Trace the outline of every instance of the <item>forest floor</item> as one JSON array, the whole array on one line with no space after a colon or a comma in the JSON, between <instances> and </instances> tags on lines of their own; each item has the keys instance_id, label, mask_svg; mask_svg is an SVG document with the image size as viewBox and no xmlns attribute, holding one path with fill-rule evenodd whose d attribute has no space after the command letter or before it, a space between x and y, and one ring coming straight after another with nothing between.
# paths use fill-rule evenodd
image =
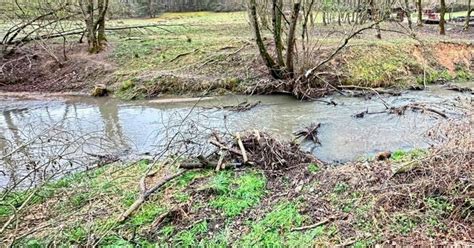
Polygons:
<instances>
[{"instance_id":1,"label":"forest floor","mask_svg":"<svg viewBox=\"0 0 474 248\"><path fill-rule=\"evenodd\" d=\"M286 167L269 168L256 165L218 171L211 169L190 170L166 184L142 204L123 222L120 217L140 196L141 179L147 172L151 162L146 160L130 164L110 164L88 172L74 174L43 186L34 191L15 192L8 195L0 206L0 224L14 215L14 224L5 229L0 238L1 244L12 244L16 247L76 246L81 247L234 247L296 247L331 246L372 247L376 244L391 246L468 246L474 243L473 159L472 122L464 120L447 123L434 129L430 134L434 139L439 139L441 146L407 152L395 151L390 158L382 161L375 159L332 166L315 161L303 163L289 160ZM156 165L155 170L144 182L148 189L170 175L175 173L184 162L176 164ZM29 202L19 212L14 211L25 201ZM302 153L291 150L286 156Z\"/></svg>"},{"instance_id":2,"label":"forest floor","mask_svg":"<svg viewBox=\"0 0 474 248\"><path fill-rule=\"evenodd\" d=\"M69 42L64 48L61 41L47 47L37 44L27 46L12 56L3 59L0 77L0 91L79 92L90 93L96 84L104 84L120 98L133 99L166 95L178 95L199 96L232 93L273 93L262 86L272 82L257 52L245 13L217 13L200 12L196 13L169 13L154 19L140 19L112 20L108 22L109 26L116 27L157 24L162 26L109 32L108 48L100 54L90 55L85 52L84 44ZM443 81L472 79L474 52L474 28L465 33L459 24L448 24L447 36L438 36L438 25L426 25L414 28L417 39L405 35L406 31L397 23L389 22L382 25L382 40L377 40L373 29L356 36L325 70L333 76L331 80L341 84L374 87L385 87L406 88L413 85ZM300 68L307 68L325 59L327 55L336 48L351 29L349 25L339 26L335 23L325 26L320 23L312 33L314 53L302 56ZM316 22L322 22L317 17Z\"/></svg>"}]
</instances>

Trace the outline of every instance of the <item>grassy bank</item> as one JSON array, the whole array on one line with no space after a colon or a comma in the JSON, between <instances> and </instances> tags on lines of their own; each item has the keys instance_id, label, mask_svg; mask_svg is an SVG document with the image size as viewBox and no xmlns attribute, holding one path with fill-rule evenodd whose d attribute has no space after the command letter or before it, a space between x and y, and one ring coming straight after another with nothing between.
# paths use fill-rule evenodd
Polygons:
<instances>
[{"instance_id":1,"label":"grassy bank","mask_svg":"<svg viewBox=\"0 0 474 248\"><path fill-rule=\"evenodd\" d=\"M108 34L109 46L104 53L97 55L87 55L79 44L71 44L67 61L58 67L47 53L33 59L12 57L11 60L22 65L12 65L12 73L4 75L0 89L7 91L79 91L90 92L95 84L107 84L117 97L128 99L133 99L166 95L184 95L199 96L213 94L240 93L250 93L259 83L271 81L254 44L246 13L218 13L200 12L196 13L168 13L154 19L109 20L110 27L158 24L162 26L116 31ZM377 87L390 87L403 88L409 85L454 80L471 80L474 52L472 41L474 32L459 32L459 27L453 26L449 28L448 36L443 37L437 36L437 25L427 25L415 29L418 38L423 41L423 46L416 40L395 32L384 32L382 41L374 39L374 30L365 32L351 41L349 46L333 61L327 72L337 75L333 79L342 84ZM343 37L342 32L349 31L349 27L318 24L314 41L321 43L321 50L316 52L308 58L308 63L316 63L324 59L341 41ZM396 24L386 23L381 28L400 31ZM62 41L58 41L58 56L62 57ZM328 36L334 28L342 31ZM27 73L14 73L15 69L29 72ZM268 46L272 37L267 34ZM322 22L317 17L316 22Z\"/></svg>"},{"instance_id":2,"label":"grassy bank","mask_svg":"<svg viewBox=\"0 0 474 248\"><path fill-rule=\"evenodd\" d=\"M119 70L115 88L118 96L130 98L171 94L201 95L206 94L224 94L230 92L247 93L262 81L271 80L257 52L245 13L189 13L184 15L178 14L171 14L163 16L155 21L183 26L169 27L147 37L141 37L139 43L135 40L118 41L112 57L125 71ZM457 80L462 81L472 79L472 59L474 55L474 46L469 42L470 34L459 37L447 37L441 38L434 33L432 25L418 30L419 38L425 41L423 46L416 40L405 36L388 32L382 40L376 40L372 31L368 32L353 40L329 68L334 69L329 73L336 73L340 83L360 86L405 88L412 85ZM322 60L341 42L341 35L334 35L321 40L314 40L322 44L321 51L315 53L311 63ZM321 37L326 37L333 27L329 26L321 26ZM154 20L129 20L127 22L144 24ZM394 24L388 23L383 28L392 29ZM323 20L316 19L320 24Z\"/></svg>"},{"instance_id":3,"label":"grassy bank","mask_svg":"<svg viewBox=\"0 0 474 248\"><path fill-rule=\"evenodd\" d=\"M116 220L137 199L140 178L149 166L147 161L125 165L113 164L88 172L74 174L44 186L33 192L20 192L9 195L0 205L0 223L4 223L13 213L17 217L2 235L2 244L14 243L16 247L72 246L141 247L232 247L294 247L346 245L356 247L367 247L377 244L398 245L463 244L472 240L473 216L472 182L473 178L472 143L469 136L464 135L471 129L469 123L452 123L441 128L435 135L450 138L440 147L427 150L395 151L389 160L353 162L337 167L313 163L300 165L281 170L263 170L253 167L237 170L216 171L212 170L189 171L154 194L123 223ZM176 168L162 165L155 174L146 181L150 184L173 172ZM31 195L33 196L25 208L15 214L14 209L18 207Z\"/></svg>"}]
</instances>

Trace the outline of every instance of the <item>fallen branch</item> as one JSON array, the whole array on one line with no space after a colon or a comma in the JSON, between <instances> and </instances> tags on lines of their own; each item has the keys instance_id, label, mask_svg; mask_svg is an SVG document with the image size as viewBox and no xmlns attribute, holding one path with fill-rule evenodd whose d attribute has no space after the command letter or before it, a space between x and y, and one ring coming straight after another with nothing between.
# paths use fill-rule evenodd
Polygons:
<instances>
[{"instance_id":1,"label":"fallen branch","mask_svg":"<svg viewBox=\"0 0 474 248\"><path fill-rule=\"evenodd\" d=\"M352 117L357 118L364 118L366 114L367 115L378 114L386 113L390 114L403 115L405 114L406 110L410 109L414 111L416 110L423 111L427 111L438 115L442 117L443 118L447 119L448 117L447 115L439 110L432 108L426 106L421 104L415 103L412 104L410 104L397 107L392 107L388 108L384 111L370 112L368 110L352 115Z\"/></svg>"},{"instance_id":2,"label":"fallen branch","mask_svg":"<svg viewBox=\"0 0 474 248\"><path fill-rule=\"evenodd\" d=\"M200 50L198 49L194 49L193 51L189 52L187 52L179 54L175 57L168 62L173 62L177 60L182 57L195 53Z\"/></svg>"},{"instance_id":3,"label":"fallen branch","mask_svg":"<svg viewBox=\"0 0 474 248\"><path fill-rule=\"evenodd\" d=\"M377 94L385 94L395 96L400 96L401 94L402 93L398 91L388 90L377 88L366 87L362 86L352 85L341 85L337 87L343 90L345 89L356 90L362 90L360 91L366 90L371 91Z\"/></svg>"},{"instance_id":4,"label":"fallen branch","mask_svg":"<svg viewBox=\"0 0 474 248\"><path fill-rule=\"evenodd\" d=\"M17 40L12 40L1 44L6 45L17 45L33 41L42 40L52 39L57 38L77 35L81 35L85 32L83 27L78 29L74 29L69 31L52 34L41 35L39 36L28 38L30 37L25 37L21 39ZM109 27L104 30L107 31L116 31L130 29L136 29L152 27L156 27L165 30L165 31L173 33L173 32L162 27L163 26L170 26L168 25L157 24L154 24L150 25L129 26L123 27Z\"/></svg>"},{"instance_id":5,"label":"fallen branch","mask_svg":"<svg viewBox=\"0 0 474 248\"><path fill-rule=\"evenodd\" d=\"M138 29L155 27L171 33L175 33L174 32L164 28L162 27L167 26L184 26L182 25L176 25L158 24L150 24L146 25L129 26L117 27L110 27L106 28L106 31L113 31L131 29Z\"/></svg>"},{"instance_id":6,"label":"fallen branch","mask_svg":"<svg viewBox=\"0 0 474 248\"><path fill-rule=\"evenodd\" d=\"M446 119L448 118L448 116L440 111L426 106L415 103L414 104L410 104L399 107L394 107L390 108L390 113L394 114L403 115L406 110L409 109L415 110L428 111L436 114Z\"/></svg>"},{"instance_id":7,"label":"fallen branch","mask_svg":"<svg viewBox=\"0 0 474 248\"><path fill-rule=\"evenodd\" d=\"M226 150L238 156L243 156L243 154L239 151L235 149L228 147L224 145L218 141L210 139L212 140L208 141L213 145L216 146L221 149Z\"/></svg>"},{"instance_id":8,"label":"fallen branch","mask_svg":"<svg viewBox=\"0 0 474 248\"><path fill-rule=\"evenodd\" d=\"M239 148L240 148L242 155L244 163L247 163L248 162L248 158L247 153L244 146L239 133L237 131L236 136L237 140Z\"/></svg>"},{"instance_id":9,"label":"fallen branch","mask_svg":"<svg viewBox=\"0 0 474 248\"><path fill-rule=\"evenodd\" d=\"M225 150L223 150L221 149L219 153L219 159L216 167L216 171L218 171L222 169L225 169L225 166L224 159L227 155L229 153Z\"/></svg>"},{"instance_id":10,"label":"fallen branch","mask_svg":"<svg viewBox=\"0 0 474 248\"><path fill-rule=\"evenodd\" d=\"M292 228L291 231L304 231L306 230L315 228L328 223L331 221L332 221L336 218L333 216L329 218L328 218L314 224L300 227Z\"/></svg>"},{"instance_id":11,"label":"fallen branch","mask_svg":"<svg viewBox=\"0 0 474 248\"><path fill-rule=\"evenodd\" d=\"M236 112L244 112L252 109L261 104L261 101L258 101L254 103L250 103L246 101L242 102L235 106L233 105L223 106L222 109L223 109Z\"/></svg>"},{"instance_id":12,"label":"fallen branch","mask_svg":"<svg viewBox=\"0 0 474 248\"><path fill-rule=\"evenodd\" d=\"M463 93L469 92L473 92L473 90L471 88L467 87L462 87L450 84L446 85L446 87L447 90L455 91Z\"/></svg>"},{"instance_id":13,"label":"fallen branch","mask_svg":"<svg viewBox=\"0 0 474 248\"><path fill-rule=\"evenodd\" d=\"M147 174L143 177L142 178L140 182L140 194L138 198L136 200L124 213L119 216L118 221L119 223L123 222L146 201L149 197L163 186L174 179L182 175L189 170L181 170L176 173L165 177L156 183L152 188L148 189L146 187L146 179L154 174L149 173Z\"/></svg>"},{"instance_id":14,"label":"fallen branch","mask_svg":"<svg viewBox=\"0 0 474 248\"><path fill-rule=\"evenodd\" d=\"M302 130L295 132L294 135L296 136L295 139L303 138L303 140L310 140L314 142L315 143L320 144L320 142L318 138L317 139L318 130L321 126L321 124L319 123L317 124L313 123L308 127L307 127Z\"/></svg>"}]
</instances>

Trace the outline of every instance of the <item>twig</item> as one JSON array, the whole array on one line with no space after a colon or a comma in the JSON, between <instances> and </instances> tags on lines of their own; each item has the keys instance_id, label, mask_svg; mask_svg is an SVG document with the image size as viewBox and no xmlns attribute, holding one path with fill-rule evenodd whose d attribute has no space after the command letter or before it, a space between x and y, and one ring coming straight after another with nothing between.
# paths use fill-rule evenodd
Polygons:
<instances>
[{"instance_id":1,"label":"twig","mask_svg":"<svg viewBox=\"0 0 474 248\"><path fill-rule=\"evenodd\" d=\"M320 226L326 224L335 219L334 215L333 217L328 218L314 224L300 227L292 228L291 231L304 231L306 230L315 228Z\"/></svg>"},{"instance_id":2,"label":"twig","mask_svg":"<svg viewBox=\"0 0 474 248\"><path fill-rule=\"evenodd\" d=\"M208 141L213 145L219 147L221 149L227 150L232 153L239 156L243 156L243 154L239 151L235 149L231 148L228 147L215 140L210 139L212 140Z\"/></svg>"},{"instance_id":3,"label":"twig","mask_svg":"<svg viewBox=\"0 0 474 248\"><path fill-rule=\"evenodd\" d=\"M195 53L200 50L198 49L194 49L193 51L189 52L187 52L179 54L175 57L168 62L173 62L177 60L182 57Z\"/></svg>"},{"instance_id":4,"label":"twig","mask_svg":"<svg viewBox=\"0 0 474 248\"><path fill-rule=\"evenodd\" d=\"M37 192L39 188L38 186L28 197L16 211L17 213L21 211L28 203ZM15 214L11 215L7 222L6 222L0 230L0 233L3 233L5 230L11 223L15 218L17 215L18 214Z\"/></svg>"}]
</instances>

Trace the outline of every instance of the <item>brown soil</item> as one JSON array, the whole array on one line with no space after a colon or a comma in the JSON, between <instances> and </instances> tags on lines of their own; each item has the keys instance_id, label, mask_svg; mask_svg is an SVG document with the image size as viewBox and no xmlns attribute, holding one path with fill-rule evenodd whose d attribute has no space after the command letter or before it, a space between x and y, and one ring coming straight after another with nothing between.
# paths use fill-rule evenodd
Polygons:
<instances>
[{"instance_id":1,"label":"brown soil","mask_svg":"<svg viewBox=\"0 0 474 248\"><path fill-rule=\"evenodd\" d=\"M434 46L434 55L439 63L441 65L445 68L451 73L455 72L457 66L464 65L468 68L473 68L474 64L474 45L460 44L462 45L451 43L441 43Z\"/></svg>"},{"instance_id":2,"label":"brown soil","mask_svg":"<svg viewBox=\"0 0 474 248\"><path fill-rule=\"evenodd\" d=\"M107 58L110 52L113 48L109 47L103 53L91 55L87 53L85 45L81 44L66 47L66 57L65 59L62 46L50 51L34 46L29 46L19 49L15 52L0 59L1 64L0 79L0 91L21 92L89 92L95 84L107 82L106 78L114 71L115 67Z\"/></svg>"}]
</instances>

